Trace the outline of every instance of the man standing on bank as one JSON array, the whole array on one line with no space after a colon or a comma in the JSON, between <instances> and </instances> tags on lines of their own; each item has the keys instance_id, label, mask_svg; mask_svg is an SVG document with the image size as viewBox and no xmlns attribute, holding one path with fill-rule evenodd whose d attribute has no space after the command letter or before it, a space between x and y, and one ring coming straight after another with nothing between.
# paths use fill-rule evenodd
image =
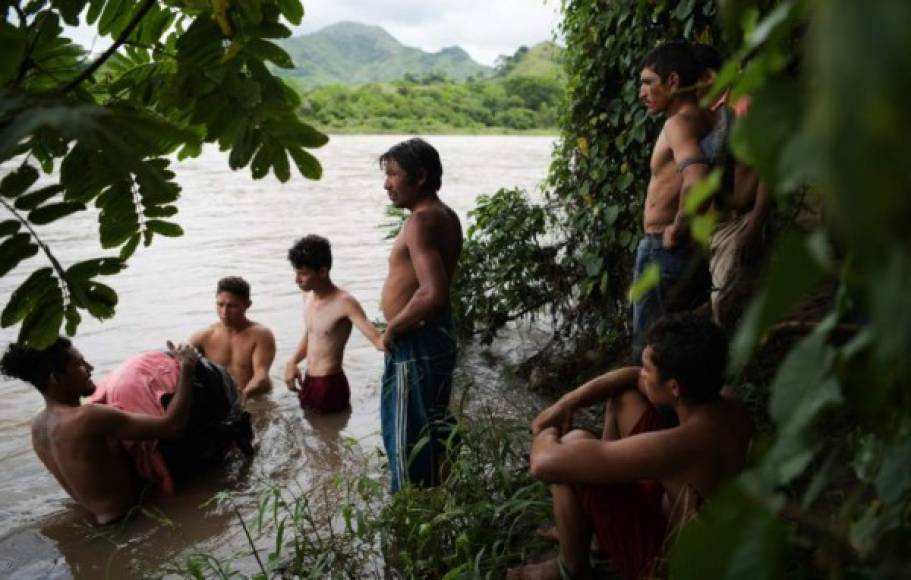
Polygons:
<instances>
[{"instance_id":1,"label":"man standing on bank","mask_svg":"<svg viewBox=\"0 0 911 580\"><path fill-rule=\"evenodd\" d=\"M711 165L700 148L700 140L712 127L711 116L699 108L696 87L701 69L689 44L675 41L660 46L652 51L643 59L640 77L640 97L651 115L666 115L665 123L655 143L650 163L650 176L644 210L644 235L637 248L634 270L634 282L641 277L649 265L657 264L660 269L660 283L632 305L633 358L638 361L643 345L643 337L649 326L663 314L693 309L709 300L710 280L707 261L698 247L690 241L685 199L692 186L706 176Z\"/></svg>"},{"instance_id":2,"label":"man standing on bank","mask_svg":"<svg viewBox=\"0 0 911 580\"><path fill-rule=\"evenodd\" d=\"M384 186L393 205L411 211L393 245L389 259L389 271L382 290L381 308L388 324L382 339L387 352L382 382L381 417L383 437L391 472L391 490L396 492L407 482L427 486L440 484L444 445L451 419L448 407L456 358L456 343L451 321L450 288L463 243L462 229L456 213L439 199L437 193L441 186L442 168L438 152L422 139L414 138L395 145L378 159L385 174ZM413 453L415 445L426 433L431 440Z\"/></svg>"}]
</instances>

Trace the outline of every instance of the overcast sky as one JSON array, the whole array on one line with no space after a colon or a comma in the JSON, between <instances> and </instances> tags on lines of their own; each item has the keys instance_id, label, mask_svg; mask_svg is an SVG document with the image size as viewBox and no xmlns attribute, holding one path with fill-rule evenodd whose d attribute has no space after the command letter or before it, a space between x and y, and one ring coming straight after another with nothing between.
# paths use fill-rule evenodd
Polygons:
<instances>
[{"instance_id":1,"label":"overcast sky","mask_svg":"<svg viewBox=\"0 0 911 580\"><path fill-rule=\"evenodd\" d=\"M405 45L417 47L432 53L452 45L462 46L480 64L493 65L496 57L502 54L512 54L522 45L530 46L546 40L551 40L559 20L559 0L387 0L380 2L373 0L304 0L305 18L294 34L306 34L340 21L351 21L381 26ZM82 26L69 31L74 40L95 51L103 50L111 43L106 39L97 39L92 27Z\"/></svg>"},{"instance_id":2,"label":"overcast sky","mask_svg":"<svg viewBox=\"0 0 911 580\"><path fill-rule=\"evenodd\" d=\"M346 20L381 26L404 44L432 52L448 46L458 45L468 51L475 60L483 64L492 65L499 54L512 54L522 45L530 46L552 38L559 19L559 0L388 0L381 2L366 0L303 0L306 15L299 29L301 33L312 32L336 22Z\"/></svg>"}]
</instances>

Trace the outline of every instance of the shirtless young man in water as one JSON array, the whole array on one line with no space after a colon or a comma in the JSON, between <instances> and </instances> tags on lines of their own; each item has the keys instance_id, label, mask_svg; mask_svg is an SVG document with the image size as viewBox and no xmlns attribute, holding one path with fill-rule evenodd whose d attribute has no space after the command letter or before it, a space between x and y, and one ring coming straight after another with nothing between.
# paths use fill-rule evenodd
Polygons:
<instances>
[{"instance_id":1,"label":"shirtless young man in water","mask_svg":"<svg viewBox=\"0 0 911 580\"><path fill-rule=\"evenodd\" d=\"M651 115L665 114L666 120L654 147L650 163L651 176L648 186L644 210L644 236L638 245L634 270L634 282L640 278L650 264L658 264L661 274L660 283L633 304L632 334L634 358L641 352L643 336L649 325L664 313L695 308L708 301L710 284L707 264L700 250L690 241L685 199L692 186L706 176L711 166L700 149L699 139L710 130L712 123L710 116L699 108L695 89L701 70L689 45L683 42L669 42L655 49L643 59L640 77L640 97Z\"/></svg>"},{"instance_id":2,"label":"shirtless young man in water","mask_svg":"<svg viewBox=\"0 0 911 580\"><path fill-rule=\"evenodd\" d=\"M507 579L558 580L563 577L591 578L590 549L593 534L625 580L637 580L652 570L669 530L684 523L705 498L713 496L745 467L753 429L749 414L740 404L728 398L721 388L727 361L727 342L720 328L704 316L694 313L680 313L660 319L647 332L641 367L629 367L611 371L576 388L539 414L532 424L533 439L530 456L531 476L550 484L560 552L558 560L511 570ZM603 434L600 438L582 430L571 430L574 413L581 408L607 401ZM671 405L681 423L667 429L655 406Z\"/></svg>"},{"instance_id":3,"label":"shirtless young man in water","mask_svg":"<svg viewBox=\"0 0 911 580\"><path fill-rule=\"evenodd\" d=\"M249 284L240 277L231 276L219 280L216 293L216 305L219 321L193 335L188 341L210 360L225 367L233 378L243 399L269 392L272 386L269 371L275 356L276 348L274 336L268 328L247 318L246 313L251 305Z\"/></svg>"},{"instance_id":4,"label":"shirtless young man in water","mask_svg":"<svg viewBox=\"0 0 911 580\"><path fill-rule=\"evenodd\" d=\"M2 358L2 374L31 382L45 398L45 408L32 422L32 445L38 457L68 494L91 513L98 524L107 524L124 516L137 501L142 485L133 468L133 464L120 441L177 438L183 431L190 413L194 367L199 357L194 348L184 345L176 347L168 343L169 351L179 364L179 377L173 398L162 417L124 412L106 405L81 405L80 398L91 395L96 389L91 377L92 367L66 338L60 337L51 347L42 351L12 343Z\"/></svg>"},{"instance_id":5,"label":"shirtless young man in water","mask_svg":"<svg viewBox=\"0 0 911 580\"><path fill-rule=\"evenodd\" d=\"M350 407L350 388L342 367L344 350L351 333L352 325L356 326L373 345L383 351L382 336L368 320L361 305L351 294L335 286L329 274L332 264L331 246L327 239L316 235L308 235L295 243L288 253L288 257L295 271L295 282L305 294L304 316L306 329L297 349L285 366L284 379L289 389L298 393L301 407L323 413L340 412ZM306 376L302 379L298 363L307 358Z\"/></svg>"},{"instance_id":6,"label":"shirtless young man in water","mask_svg":"<svg viewBox=\"0 0 911 580\"><path fill-rule=\"evenodd\" d=\"M380 164L386 175L384 186L394 206L411 211L391 249L388 274L382 290L381 307L388 324L383 339L387 352L382 386L381 415L383 437L391 472L391 490L396 491L408 481L418 485L435 485L440 482L445 440L451 418L448 407L456 356L456 344L451 321L450 288L463 243L462 230L457 215L436 195L441 186L442 170L439 153L422 139L411 139L394 146L380 157ZM428 430L431 442L412 454L415 445Z\"/></svg>"}]
</instances>

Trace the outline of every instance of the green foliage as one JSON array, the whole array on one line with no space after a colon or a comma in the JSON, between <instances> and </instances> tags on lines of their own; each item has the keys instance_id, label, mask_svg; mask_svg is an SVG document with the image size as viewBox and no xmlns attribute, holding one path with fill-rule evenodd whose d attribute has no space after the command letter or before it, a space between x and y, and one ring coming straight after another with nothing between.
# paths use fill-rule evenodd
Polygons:
<instances>
[{"instance_id":1,"label":"green foliage","mask_svg":"<svg viewBox=\"0 0 911 580\"><path fill-rule=\"evenodd\" d=\"M633 248L641 234L642 204L649 175L648 164L651 142L658 126L638 100L639 61L648 51L663 40L681 36L716 43L719 33L715 25L715 3L711 0L679 2L614 2L606 4L581 0L564 2L562 28L567 47L562 57L566 69L567 103L560 107L561 138L555 150L546 192L545 218L535 235L549 250L540 254L548 263L537 266L537 273L548 275L545 281L531 276L517 277L502 286L512 296L528 296L524 301L488 296L480 277L474 285L464 285L460 291L467 315L462 327L492 337L507 321L527 314L529 305L554 308L561 336L574 336L579 344L601 343L621 350L626 343L627 293L631 272ZM493 264L503 252L501 236L478 233L476 237L487 241L463 260L463 269L488 273L507 266L508 262ZM471 309L472 300L484 302L498 301L511 307L494 317L483 316L484 308ZM509 206L515 198L503 197L497 211L522 213L522 208ZM552 301L537 302L542 286L548 288Z\"/></svg>"},{"instance_id":2,"label":"green foliage","mask_svg":"<svg viewBox=\"0 0 911 580\"><path fill-rule=\"evenodd\" d=\"M475 210L474 242L461 269L484 272L505 269L517 273L485 293L481 276L460 286L462 326L489 336L525 307L522 297L536 297L543 282L509 261L510 243L552 249L550 265L536 265L536 276L551 274L548 282L558 314L559 330L580 343L593 330L604 340L624 344L623 321L632 245L639 232L653 123L636 104L635 79L637 59L659 40L680 35L719 43L721 29L733 55L721 70L714 94L730 88L733 99L747 94L753 99L748 116L736 123L730 142L736 156L754 166L782 208L794 207L808 193L822 204L826 221L805 231L791 226L777 238L769 271L735 336L732 371L739 372L764 351L777 351L771 383L749 386L768 407L771 425L755 439L752 466L728 489L711 500L695 523L682 531L671 553L670 571L673 578L907 578L911 543L911 472L909 468L911 353L911 258L907 230L911 209L907 163L901 157L911 116L907 101L911 80L911 41L905 30L911 21L911 3L882 0L872 2L791 0L720 3L720 14L710 1L616 2L569 0L563 3L570 102L552 169L544 223L511 240L495 231L500 214L535 215L525 200L502 191ZM827 313L796 341L786 337L781 323L826 279L837 287ZM474 302L508 304L494 318L473 307Z\"/></svg>"},{"instance_id":3,"label":"green foliage","mask_svg":"<svg viewBox=\"0 0 911 580\"><path fill-rule=\"evenodd\" d=\"M290 57L270 39L291 35L282 20L299 23L303 10L298 0L253 0L249 2L131 2L124 0L72 0L57 2L6 2L0 16L0 162L18 165L0 180L0 202L23 228L0 227L0 276L41 250L52 267L35 270L13 294L3 314L3 327L21 322L19 340L40 347L53 341L65 320L68 335L77 332L81 309L98 318L113 317L117 294L94 278L118 272L140 244L149 245L156 236L182 236L183 229L167 219L176 215L180 188L170 167L171 159L198 155L204 143L217 143L221 150L230 150L229 165L233 170L250 166L254 179L273 173L281 182L291 178L291 161L305 178L320 178L320 163L305 149L322 146L328 138L297 118L298 95L270 72L266 63L292 67ZM91 260L65 268L42 241L34 227L56 222L93 204L98 211L99 240L103 249L119 250L119 257ZM112 47L93 60L64 35L62 24L92 26L113 41ZM52 186L39 182L40 170L58 180Z\"/></svg>"},{"instance_id":4,"label":"green foliage","mask_svg":"<svg viewBox=\"0 0 911 580\"><path fill-rule=\"evenodd\" d=\"M566 81L554 69L543 67L541 52L533 49L516 55L517 62L523 63L535 56L537 61L507 74L488 79L456 81L438 73L416 74L408 73L399 81L352 86L332 85L302 90L300 113L328 131L384 133L485 132L491 131L506 132L555 129ZM529 71L519 75L518 70Z\"/></svg>"},{"instance_id":5,"label":"green foliage","mask_svg":"<svg viewBox=\"0 0 911 580\"><path fill-rule=\"evenodd\" d=\"M545 208L530 203L524 192L514 189L502 189L492 196L481 195L469 216L472 222L468 229L463 249L460 268L454 282L454 312L464 334L474 331L469 321L486 320L491 322L481 337L482 342L490 343L495 335L488 329L501 326L513 316L536 313L543 305L555 301L547 281L559 274L547 270L555 265L553 253L556 249L543 242L541 235L546 219ZM485 263L484 269L471 268L468 264ZM495 255L485 254L490 247L498 248Z\"/></svg>"},{"instance_id":6,"label":"green foliage","mask_svg":"<svg viewBox=\"0 0 911 580\"><path fill-rule=\"evenodd\" d=\"M405 488L390 499L385 493L385 485L367 474L379 466L365 463L362 471L340 474L326 488L295 492L288 489L268 488L261 492L255 516L245 518L235 509L248 538L252 555L260 565L262 577L329 578L406 578L413 579L502 578L507 568L538 556L548 545L533 533L548 513L547 491L542 484L532 481L524 465L528 437L525 425L487 416L462 424L455 434L460 443L452 443L448 476L440 487L429 489ZM233 572L231 563L205 554L193 554L179 570L184 577L201 578ZM319 498L333 498L328 513L318 505ZM230 495L222 494L216 500L234 505ZM245 577L236 571L232 577Z\"/></svg>"}]
</instances>

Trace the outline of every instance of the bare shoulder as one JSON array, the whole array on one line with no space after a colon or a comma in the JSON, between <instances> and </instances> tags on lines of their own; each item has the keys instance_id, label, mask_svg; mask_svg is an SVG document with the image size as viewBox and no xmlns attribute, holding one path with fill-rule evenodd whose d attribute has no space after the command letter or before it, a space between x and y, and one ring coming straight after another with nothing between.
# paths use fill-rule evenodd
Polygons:
<instances>
[{"instance_id":1,"label":"bare shoulder","mask_svg":"<svg viewBox=\"0 0 911 580\"><path fill-rule=\"evenodd\" d=\"M668 118L664 125L664 130L668 139L672 141L679 139L690 139L698 138L703 129L703 119L697 112L685 111L676 114Z\"/></svg>"},{"instance_id":2,"label":"bare shoulder","mask_svg":"<svg viewBox=\"0 0 911 580\"><path fill-rule=\"evenodd\" d=\"M266 326L260 323L254 322L247 330L256 342L274 343L275 341L273 332Z\"/></svg>"},{"instance_id":3,"label":"bare shoulder","mask_svg":"<svg viewBox=\"0 0 911 580\"><path fill-rule=\"evenodd\" d=\"M361 306L359 301L349 292L340 288L335 301L347 310L351 308L356 308Z\"/></svg>"},{"instance_id":4,"label":"bare shoulder","mask_svg":"<svg viewBox=\"0 0 911 580\"><path fill-rule=\"evenodd\" d=\"M203 347L211 340L217 328L219 323L214 323L194 333L189 340L190 344L198 348Z\"/></svg>"}]
</instances>

